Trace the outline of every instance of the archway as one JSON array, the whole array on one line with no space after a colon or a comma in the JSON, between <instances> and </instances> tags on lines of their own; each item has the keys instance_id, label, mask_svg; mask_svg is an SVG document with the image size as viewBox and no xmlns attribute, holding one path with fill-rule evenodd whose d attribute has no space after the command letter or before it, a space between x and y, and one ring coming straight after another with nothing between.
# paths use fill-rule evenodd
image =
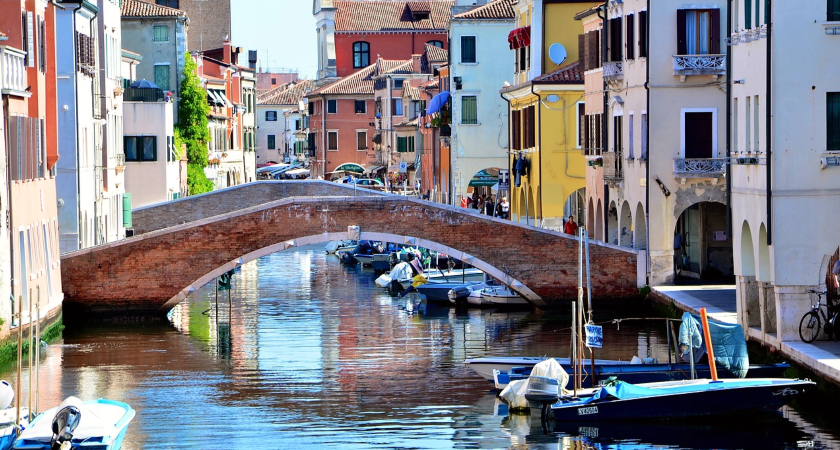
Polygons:
<instances>
[{"instance_id":1,"label":"archway","mask_svg":"<svg viewBox=\"0 0 840 450\"><path fill-rule=\"evenodd\" d=\"M597 207L595 213L595 238L597 241L604 242L603 210L600 198L597 203Z\"/></svg>"},{"instance_id":2,"label":"archway","mask_svg":"<svg viewBox=\"0 0 840 450\"><path fill-rule=\"evenodd\" d=\"M629 204L626 200L622 205L619 220L619 245L626 247L633 247L633 240L632 217Z\"/></svg>"},{"instance_id":3,"label":"archway","mask_svg":"<svg viewBox=\"0 0 840 450\"><path fill-rule=\"evenodd\" d=\"M758 248L759 250L758 255L757 280L762 282L769 283L771 280L771 264L770 260L769 247L767 244L767 234L765 225L762 223L759 233L758 240Z\"/></svg>"},{"instance_id":4,"label":"archway","mask_svg":"<svg viewBox=\"0 0 840 450\"><path fill-rule=\"evenodd\" d=\"M563 219L567 220L569 216L573 216L578 224L585 224L584 210L585 200L585 188L580 188L569 195L564 203L563 214ZM587 213L592 214L591 207Z\"/></svg>"},{"instance_id":5,"label":"archway","mask_svg":"<svg viewBox=\"0 0 840 450\"><path fill-rule=\"evenodd\" d=\"M619 227L618 214L617 206L615 202L610 202L608 211L607 234L607 243L615 245L619 245Z\"/></svg>"},{"instance_id":6,"label":"archway","mask_svg":"<svg viewBox=\"0 0 840 450\"><path fill-rule=\"evenodd\" d=\"M754 242L750 227L746 219L741 227L740 246L740 277L741 282L738 288L738 292L741 305L740 309L743 313L742 319L747 327L761 328L761 310L760 287L755 278L756 270Z\"/></svg>"},{"instance_id":7,"label":"archway","mask_svg":"<svg viewBox=\"0 0 840 450\"><path fill-rule=\"evenodd\" d=\"M596 212L593 207L592 197L588 202L587 213L586 228L590 239L594 238L596 239L597 232L595 228L595 224Z\"/></svg>"},{"instance_id":8,"label":"archway","mask_svg":"<svg viewBox=\"0 0 840 450\"><path fill-rule=\"evenodd\" d=\"M480 198L485 199L492 197L494 203L500 201L499 190L499 168L493 167L490 167L479 170L470 177L466 186L455 186L454 188L457 192L458 199L455 199L460 202L460 196L470 196L474 199Z\"/></svg>"},{"instance_id":9,"label":"archway","mask_svg":"<svg viewBox=\"0 0 840 450\"><path fill-rule=\"evenodd\" d=\"M634 229L634 248L642 250L647 249L646 223L646 219L643 206L640 201L637 205L635 216Z\"/></svg>"},{"instance_id":10,"label":"archway","mask_svg":"<svg viewBox=\"0 0 840 450\"><path fill-rule=\"evenodd\" d=\"M741 232L740 269L740 275L745 277L756 276L755 252L754 251L753 240L748 222L744 221Z\"/></svg>"},{"instance_id":11,"label":"archway","mask_svg":"<svg viewBox=\"0 0 840 450\"><path fill-rule=\"evenodd\" d=\"M518 189L518 201L516 206L517 220L518 223L526 223L527 209L531 206L526 204L526 191L524 186Z\"/></svg>"},{"instance_id":12,"label":"archway","mask_svg":"<svg viewBox=\"0 0 840 450\"><path fill-rule=\"evenodd\" d=\"M680 274L686 277L705 280L716 283L734 283L734 260L732 238L727 234L726 229L727 218L725 205L715 202L700 202L691 205L684 210L677 220L675 232L681 235L683 244L680 250L683 256Z\"/></svg>"}]
</instances>

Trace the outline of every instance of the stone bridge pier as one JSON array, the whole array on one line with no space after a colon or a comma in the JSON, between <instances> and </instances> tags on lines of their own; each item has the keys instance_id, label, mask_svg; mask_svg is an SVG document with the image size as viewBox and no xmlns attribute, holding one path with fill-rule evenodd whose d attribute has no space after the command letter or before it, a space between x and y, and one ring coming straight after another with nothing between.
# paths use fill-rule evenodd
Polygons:
<instances>
[{"instance_id":1,"label":"stone bridge pier","mask_svg":"<svg viewBox=\"0 0 840 450\"><path fill-rule=\"evenodd\" d=\"M162 316L194 290L228 270L251 260L292 247L353 237L416 245L447 253L489 273L529 299L535 306L550 307L577 297L578 241L570 236L483 215L474 210L462 209L406 197L352 188L325 181L268 181L248 184L136 210L134 215L136 236L124 240L63 255L61 264L65 311L71 315ZM616 300L638 296L638 287L644 283L644 260L637 252L609 245L590 242L592 298Z\"/></svg>"}]
</instances>

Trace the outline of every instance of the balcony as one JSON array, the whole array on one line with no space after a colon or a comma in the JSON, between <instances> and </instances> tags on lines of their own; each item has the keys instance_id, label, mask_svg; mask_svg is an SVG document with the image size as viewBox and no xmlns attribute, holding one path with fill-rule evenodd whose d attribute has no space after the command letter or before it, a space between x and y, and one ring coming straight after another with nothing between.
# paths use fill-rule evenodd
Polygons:
<instances>
[{"instance_id":1,"label":"balcony","mask_svg":"<svg viewBox=\"0 0 840 450\"><path fill-rule=\"evenodd\" d=\"M623 62L619 61L612 62L605 62L603 65L603 79L609 82L614 81L619 81L623 80L624 76L623 66Z\"/></svg>"},{"instance_id":2,"label":"balcony","mask_svg":"<svg viewBox=\"0 0 840 450\"><path fill-rule=\"evenodd\" d=\"M2 78L0 86L4 94L10 94L12 93L21 94L25 93L27 86L27 80L25 63L26 53L22 51L6 46L0 46L0 74L2 74Z\"/></svg>"},{"instance_id":3,"label":"balcony","mask_svg":"<svg viewBox=\"0 0 840 450\"><path fill-rule=\"evenodd\" d=\"M606 152L601 154L603 162L603 176L605 180L623 180L623 160L621 152Z\"/></svg>"},{"instance_id":4,"label":"balcony","mask_svg":"<svg viewBox=\"0 0 840 450\"><path fill-rule=\"evenodd\" d=\"M709 54L707 55L676 55L672 57L674 58L673 75L681 77L681 82L684 82L686 76L695 75L712 75L715 77L726 74L726 57L722 54Z\"/></svg>"},{"instance_id":5,"label":"balcony","mask_svg":"<svg viewBox=\"0 0 840 450\"><path fill-rule=\"evenodd\" d=\"M676 178L720 178L726 175L727 158L705 158L699 159L685 158L679 159L674 159L674 173Z\"/></svg>"}]
</instances>

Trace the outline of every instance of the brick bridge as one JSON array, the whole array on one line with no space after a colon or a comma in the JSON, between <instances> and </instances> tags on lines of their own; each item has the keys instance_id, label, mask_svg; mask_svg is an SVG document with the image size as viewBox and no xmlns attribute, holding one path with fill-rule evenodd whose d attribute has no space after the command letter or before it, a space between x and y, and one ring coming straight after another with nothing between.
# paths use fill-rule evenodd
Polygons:
<instances>
[{"instance_id":1,"label":"brick bridge","mask_svg":"<svg viewBox=\"0 0 840 450\"><path fill-rule=\"evenodd\" d=\"M269 254L297 246L353 238L409 244L443 252L465 261L499 279L530 300L534 305L543 307L577 296L578 242L570 236L483 215L476 212L401 196L385 194L324 181L263 181L235 187L139 209L134 211L135 236L124 240L63 255L61 263L65 311L71 314L99 315L162 316L194 290L234 267ZM644 280L644 269L637 252L594 242L590 244L593 298L621 299L638 295L639 280Z\"/></svg>"}]
</instances>

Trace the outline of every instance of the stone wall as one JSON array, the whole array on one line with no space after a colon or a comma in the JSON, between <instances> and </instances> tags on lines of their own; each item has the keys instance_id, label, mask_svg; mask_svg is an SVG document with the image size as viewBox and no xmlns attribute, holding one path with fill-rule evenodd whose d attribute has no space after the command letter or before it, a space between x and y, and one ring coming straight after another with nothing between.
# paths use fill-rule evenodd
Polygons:
<instances>
[{"instance_id":1,"label":"stone wall","mask_svg":"<svg viewBox=\"0 0 840 450\"><path fill-rule=\"evenodd\" d=\"M332 193L329 183L281 183L277 185L256 185L246 189L219 191L216 195L192 199L197 203L177 202L154 208L158 215L149 212L148 221L166 222L163 211L179 212L181 218L212 214L201 209L198 205L209 201L208 209L248 202L256 206L144 234L122 241L64 255L61 266L66 311L94 314L162 315L187 287L209 281L207 276L234 265L239 258L246 261L293 240L308 237L310 242L328 240L347 233L349 226L359 226L362 233L379 233L432 242L458 250L497 268L519 282L550 305L577 297L578 242L568 236L482 215L472 211L399 196L312 197L316 190ZM637 296L638 253L605 244L592 244L590 248L593 299L620 299ZM260 189L271 195L296 194L293 198L260 204L255 198ZM302 197L304 186L309 190L309 198Z\"/></svg>"}]
</instances>

